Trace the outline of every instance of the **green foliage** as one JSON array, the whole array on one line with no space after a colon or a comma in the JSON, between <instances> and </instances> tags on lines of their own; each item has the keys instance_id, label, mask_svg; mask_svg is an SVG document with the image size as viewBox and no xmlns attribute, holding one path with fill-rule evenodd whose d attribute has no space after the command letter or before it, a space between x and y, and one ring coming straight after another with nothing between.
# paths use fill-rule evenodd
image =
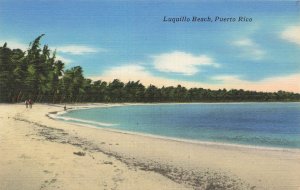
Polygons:
<instances>
[{"instance_id":1,"label":"green foliage","mask_svg":"<svg viewBox=\"0 0 300 190\"><path fill-rule=\"evenodd\" d=\"M102 81L93 81L84 77L82 68L78 66L68 69L64 71L64 63L60 60L56 60L56 52L51 53L51 51L46 44L41 49L40 41L45 34L41 34L30 45L27 51L24 52L19 49L10 49L6 42L0 49L0 102L19 102L29 98L36 102L62 103L63 102L239 102L246 101L250 102L265 101L300 101L300 94L288 92L280 91L272 93L239 90L235 89L228 90L224 89L214 90L199 88L195 88L187 89L179 85L175 87L172 86L159 88L153 85L146 87L138 81L130 81L126 83L116 79L109 83Z\"/></svg>"}]
</instances>

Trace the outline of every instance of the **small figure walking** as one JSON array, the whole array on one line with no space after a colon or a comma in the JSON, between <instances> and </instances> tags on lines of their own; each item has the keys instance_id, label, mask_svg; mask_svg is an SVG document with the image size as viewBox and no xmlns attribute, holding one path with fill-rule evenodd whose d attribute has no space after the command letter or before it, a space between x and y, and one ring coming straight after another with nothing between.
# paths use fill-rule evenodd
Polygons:
<instances>
[{"instance_id":1,"label":"small figure walking","mask_svg":"<svg viewBox=\"0 0 300 190\"><path fill-rule=\"evenodd\" d=\"M29 108L32 108L32 105L33 103L31 99L30 98L28 102L29 104Z\"/></svg>"},{"instance_id":2,"label":"small figure walking","mask_svg":"<svg viewBox=\"0 0 300 190\"><path fill-rule=\"evenodd\" d=\"M25 100L26 109L27 107L28 109L28 104L29 104L28 100Z\"/></svg>"},{"instance_id":3,"label":"small figure walking","mask_svg":"<svg viewBox=\"0 0 300 190\"><path fill-rule=\"evenodd\" d=\"M64 111L68 110L67 109L66 104L64 107Z\"/></svg>"}]
</instances>

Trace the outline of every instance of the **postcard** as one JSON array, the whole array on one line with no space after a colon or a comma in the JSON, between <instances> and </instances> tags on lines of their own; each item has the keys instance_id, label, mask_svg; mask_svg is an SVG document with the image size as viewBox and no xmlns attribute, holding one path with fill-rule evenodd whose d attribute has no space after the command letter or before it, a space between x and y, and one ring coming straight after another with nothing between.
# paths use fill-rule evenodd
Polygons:
<instances>
[{"instance_id":1,"label":"postcard","mask_svg":"<svg viewBox=\"0 0 300 190\"><path fill-rule=\"evenodd\" d=\"M0 0L0 190L51 190L55 189L74 190L134 190L168 190L172 189L241 190L247 189L300 190L300 1L231 0L227 1L187 0L155 1L143 0L22 0Z\"/></svg>"}]
</instances>

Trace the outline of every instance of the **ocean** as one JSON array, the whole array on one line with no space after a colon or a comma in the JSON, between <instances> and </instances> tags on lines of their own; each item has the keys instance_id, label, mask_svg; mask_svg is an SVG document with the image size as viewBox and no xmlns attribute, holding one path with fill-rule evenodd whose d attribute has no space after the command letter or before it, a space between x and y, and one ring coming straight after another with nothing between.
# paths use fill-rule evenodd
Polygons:
<instances>
[{"instance_id":1,"label":"ocean","mask_svg":"<svg viewBox=\"0 0 300 190\"><path fill-rule=\"evenodd\" d=\"M131 105L84 109L71 110L64 114L58 116L58 118L64 120L90 126L105 128L143 134L188 141L200 141L241 145L246 145L264 147L293 148L300 148L300 103L197 103L193 104L161 104Z\"/></svg>"}]
</instances>

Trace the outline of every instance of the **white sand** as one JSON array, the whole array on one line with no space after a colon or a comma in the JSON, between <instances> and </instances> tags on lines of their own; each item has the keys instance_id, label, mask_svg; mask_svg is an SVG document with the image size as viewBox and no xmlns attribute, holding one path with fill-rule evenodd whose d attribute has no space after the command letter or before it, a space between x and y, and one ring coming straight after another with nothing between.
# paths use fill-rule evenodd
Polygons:
<instances>
[{"instance_id":1,"label":"white sand","mask_svg":"<svg viewBox=\"0 0 300 190\"><path fill-rule=\"evenodd\" d=\"M45 115L50 112L63 110L62 106L34 105L32 109L27 109L22 105L7 105L1 104L0 109L0 189L85 189L186 189L190 188L203 189L207 188L226 189L300 189L300 150L275 150L259 149L221 145L210 145L189 143L110 131L99 129L83 127L68 123L51 119ZM84 156L75 155L74 152L83 152Z\"/></svg>"}]
</instances>

